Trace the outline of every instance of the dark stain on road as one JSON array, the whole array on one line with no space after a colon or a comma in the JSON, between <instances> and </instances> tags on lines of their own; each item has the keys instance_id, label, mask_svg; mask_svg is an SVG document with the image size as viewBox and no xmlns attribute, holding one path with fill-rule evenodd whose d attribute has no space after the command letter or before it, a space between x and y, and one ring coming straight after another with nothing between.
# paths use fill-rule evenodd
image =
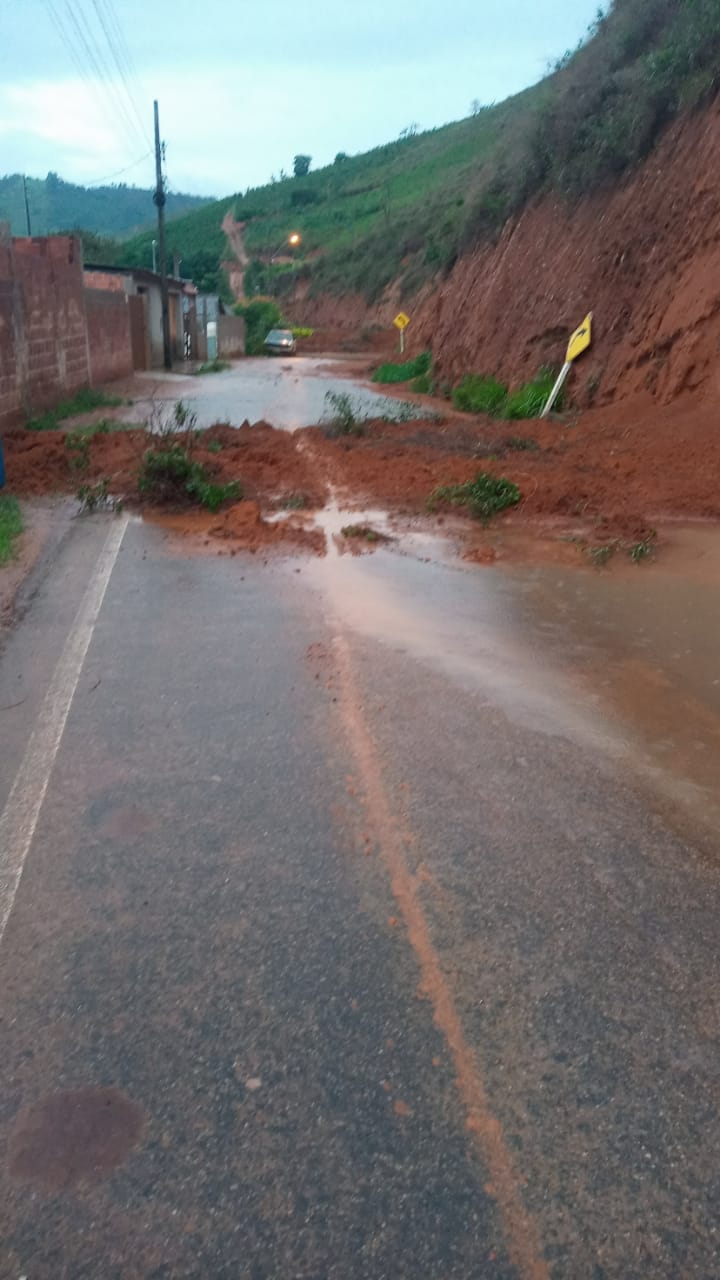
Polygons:
<instances>
[{"instance_id":1,"label":"dark stain on road","mask_svg":"<svg viewBox=\"0 0 720 1280\"><path fill-rule=\"evenodd\" d=\"M114 805L104 812L97 822L98 830L103 834L111 838L130 838L149 833L160 825L159 817L133 804L126 805Z\"/></svg>"},{"instance_id":2,"label":"dark stain on road","mask_svg":"<svg viewBox=\"0 0 720 1280\"><path fill-rule=\"evenodd\" d=\"M19 1113L9 1144L9 1167L11 1176L52 1191L63 1190L82 1182L106 1175L123 1163L142 1137L146 1119L141 1108L118 1089L110 1087L88 1087L49 1094Z\"/></svg>"}]
</instances>

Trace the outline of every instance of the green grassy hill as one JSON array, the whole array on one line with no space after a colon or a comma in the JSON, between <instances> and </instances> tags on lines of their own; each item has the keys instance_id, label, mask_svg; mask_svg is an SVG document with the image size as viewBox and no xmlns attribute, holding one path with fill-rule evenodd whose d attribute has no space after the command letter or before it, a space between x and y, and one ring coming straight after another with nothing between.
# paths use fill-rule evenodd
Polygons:
<instances>
[{"instance_id":1,"label":"green grassy hill","mask_svg":"<svg viewBox=\"0 0 720 1280\"><path fill-rule=\"evenodd\" d=\"M310 280L311 293L361 291L371 303L398 277L408 297L429 277L449 270L461 254L498 235L506 221L536 195L552 189L570 200L601 185L616 183L648 154L664 127L680 112L708 101L720 86L720 5L717 0L616 0L606 15L599 14L583 45L563 56L550 76L528 91L458 123L394 141L357 157L338 156L335 163L303 177L281 181L204 207L170 223L168 244L183 256L183 274L193 275L205 288L218 281L218 264L227 249L219 226L228 207L246 224L245 243L253 261L246 280L246 291L284 296L301 276ZM294 264L269 265L270 257L291 230L302 232L303 245ZM150 262L150 233L135 238L123 249L130 261Z\"/></svg>"},{"instance_id":2,"label":"green grassy hill","mask_svg":"<svg viewBox=\"0 0 720 1280\"><path fill-rule=\"evenodd\" d=\"M50 172L45 179L27 178L27 187L32 235L44 235L73 228L80 228L104 237L123 237L151 225L154 218L153 191L123 185L86 187L64 181ZM0 221L10 222L13 235L26 235L26 223L22 176L14 173L0 178ZM172 216L191 209L198 209L208 202L206 198L173 193L168 196L168 215Z\"/></svg>"}]
</instances>

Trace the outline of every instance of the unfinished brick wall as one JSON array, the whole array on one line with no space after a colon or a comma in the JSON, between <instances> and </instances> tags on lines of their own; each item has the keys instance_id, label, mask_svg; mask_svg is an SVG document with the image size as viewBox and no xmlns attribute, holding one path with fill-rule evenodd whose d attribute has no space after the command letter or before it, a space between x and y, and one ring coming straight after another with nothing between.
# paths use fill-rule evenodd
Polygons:
<instances>
[{"instance_id":1,"label":"unfinished brick wall","mask_svg":"<svg viewBox=\"0 0 720 1280\"><path fill-rule=\"evenodd\" d=\"M63 236L30 239L10 238L6 235L0 237L0 428L53 405L88 384L90 379L81 247L77 237Z\"/></svg>"},{"instance_id":2,"label":"unfinished brick wall","mask_svg":"<svg viewBox=\"0 0 720 1280\"><path fill-rule=\"evenodd\" d=\"M0 226L0 431L73 396L80 388L131 374L133 365L129 302L114 276L111 289L85 289L80 241L75 237L12 238Z\"/></svg>"},{"instance_id":3,"label":"unfinished brick wall","mask_svg":"<svg viewBox=\"0 0 720 1280\"><path fill-rule=\"evenodd\" d=\"M133 372L133 355L131 339L129 300L124 293L89 288L85 294L85 301L91 383L95 385L129 375Z\"/></svg>"},{"instance_id":4,"label":"unfinished brick wall","mask_svg":"<svg viewBox=\"0 0 720 1280\"><path fill-rule=\"evenodd\" d=\"M15 319L18 302L16 298L16 288L10 267L11 256L9 247L0 240L0 427L14 423L22 417L22 405L19 380L17 374Z\"/></svg>"}]
</instances>

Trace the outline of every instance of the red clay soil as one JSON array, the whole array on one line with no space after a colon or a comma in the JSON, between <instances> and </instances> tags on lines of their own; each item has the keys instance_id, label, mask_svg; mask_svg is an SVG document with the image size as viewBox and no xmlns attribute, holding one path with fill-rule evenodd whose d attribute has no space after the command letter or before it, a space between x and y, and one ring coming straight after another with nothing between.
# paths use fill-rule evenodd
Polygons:
<instances>
[{"instance_id":1,"label":"red clay soil","mask_svg":"<svg viewBox=\"0 0 720 1280\"><path fill-rule=\"evenodd\" d=\"M533 374L543 363L559 367L564 358L567 336L591 309L594 314L594 345L573 373L572 391L580 403L585 405L596 383L596 401L605 403L639 395L666 404L684 392L704 387L716 397L720 387L717 353L720 340L720 210L716 186L717 156L720 143L720 100L704 111L690 114L672 126L644 165L616 189L595 194L574 204L550 197L539 200L506 226L498 246L478 250L458 263L448 280L417 310L410 334L414 349L432 345L439 371L454 380L466 371L491 371L513 382Z\"/></svg>"},{"instance_id":2,"label":"red clay soil","mask_svg":"<svg viewBox=\"0 0 720 1280\"><path fill-rule=\"evenodd\" d=\"M710 106L675 121L643 166L612 190L603 190L574 203L552 196L542 197L508 222L499 241L462 257L448 276L426 285L415 298L403 297L394 283L378 304L369 307L361 294L308 296L308 282L300 282L289 310L300 322L333 328L382 325L387 335L399 306L410 313L409 354L432 348L437 373L454 382L467 372L493 373L514 384L529 378L543 365L561 366L569 335L591 309L595 316L593 349L578 362L571 379L571 393L582 407L638 396L666 405L685 392L703 389L716 400L720 399L720 204L717 197L717 158L720 145L720 97Z\"/></svg>"},{"instance_id":3,"label":"red clay soil","mask_svg":"<svg viewBox=\"0 0 720 1280\"><path fill-rule=\"evenodd\" d=\"M363 436L329 440L318 427L290 434L261 423L240 428L219 425L203 433L193 453L218 482L241 481L245 498L214 517L179 512L172 517L177 532L185 520L186 531L255 548L285 543L320 551L322 540L298 506L310 512L325 503L330 485L350 507L375 503L412 511L422 510L435 487L469 481L480 470L506 476L519 486L523 502L504 518L512 524L554 518L578 520L604 534L641 538L650 526L672 518L720 519L720 437L714 405L688 394L669 406L650 408L644 400L590 411L575 419L517 423L470 417L399 424L371 423ZM111 492L139 504L137 469L149 438L141 429L93 436L89 445L89 466L81 474L72 471L63 432L31 432L20 429L6 433L5 444L9 488L20 495L75 491L79 485L109 477ZM291 513L277 525L262 516L286 508ZM516 443L530 441L539 447L518 449Z\"/></svg>"},{"instance_id":4,"label":"red clay soil","mask_svg":"<svg viewBox=\"0 0 720 1280\"><path fill-rule=\"evenodd\" d=\"M322 554L325 539L319 531L308 529L301 516L292 514L276 523L262 519L261 506L272 512L288 504L312 508L325 504L326 488L319 483L309 460L299 452L293 436L262 423L238 429L219 425L205 432L193 446L193 457L202 464L218 483L241 482L245 499L216 514L195 511L163 512L161 521L172 533L192 533L254 551L281 545ZM5 433L4 440L8 488L19 496L33 496L55 492L76 492L80 486L108 479L110 492L135 506L148 507L136 485L141 458L153 440L143 429L93 434L88 443L88 465L80 472L71 465L77 454L65 447L66 432L15 430Z\"/></svg>"},{"instance_id":5,"label":"red clay soil","mask_svg":"<svg viewBox=\"0 0 720 1280\"><path fill-rule=\"evenodd\" d=\"M551 515L614 523L618 530L672 517L720 519L720 436L715 409L691 396L668 406L657 408L627 404L590 411L575 420L513 423L487 419L470 419L443 423L373 424L366 436L328 441L316 427L307 433L308 444L325 462L326 475L348 496L410 507L421 505L436 486L466 482L481 469L514 480L523 495L522 504L509 515L510 520ZM535 441L539 449L515 450L507 441Z\"/></svg>"}]
</instances>

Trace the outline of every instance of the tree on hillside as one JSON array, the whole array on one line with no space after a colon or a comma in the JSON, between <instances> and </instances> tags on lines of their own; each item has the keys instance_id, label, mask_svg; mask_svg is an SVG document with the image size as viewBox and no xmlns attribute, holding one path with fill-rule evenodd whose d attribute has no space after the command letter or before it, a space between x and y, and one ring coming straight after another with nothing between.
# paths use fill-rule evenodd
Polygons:
<instances>
[{"instance_id":1,"label":"tree on hillside","mask_svg":"<svg viewBox=\"0 0 720 1280\"><path fill-rule=\"evenodd\" d=\"M293 169L295 177L305 177L309 172L312 160L312 156L299 154L294 157Z\"/></svg>"}]
</instances>

